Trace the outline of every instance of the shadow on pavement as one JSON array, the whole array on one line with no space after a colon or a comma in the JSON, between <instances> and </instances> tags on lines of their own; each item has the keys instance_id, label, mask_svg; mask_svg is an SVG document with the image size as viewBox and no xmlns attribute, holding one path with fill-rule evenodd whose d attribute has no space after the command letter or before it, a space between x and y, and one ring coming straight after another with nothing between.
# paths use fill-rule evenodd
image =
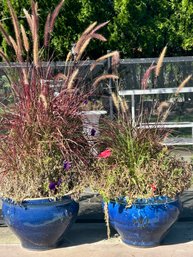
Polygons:
<instances>
[{"instance_id":1,"label":"shadow on pavement","mask_svg":"<svg viewBox=\"0 0 193 257\"><path fill-rule=\"evenodd\" d=\"M193 241L193 222L176 222L165 237L162 242L162 245L167 245L180 244L189 242Z\"/></svg>"},{"instance_id":2,"label":"shadow on pavement","mask_svg":"<svg viewBox=\"0 0 193 257\"><path fill-rule=\"evenodd\" d=\"M69 247L83 244L87 244L96 243L105 240L107 240L106 227L105 223L75 223L68 233L65 237L65 241L64 242L60 247ZM115 230L113 229L111 229L111 236L112 238L117 237L117 234Z\"/></svg>"}]
</instances>

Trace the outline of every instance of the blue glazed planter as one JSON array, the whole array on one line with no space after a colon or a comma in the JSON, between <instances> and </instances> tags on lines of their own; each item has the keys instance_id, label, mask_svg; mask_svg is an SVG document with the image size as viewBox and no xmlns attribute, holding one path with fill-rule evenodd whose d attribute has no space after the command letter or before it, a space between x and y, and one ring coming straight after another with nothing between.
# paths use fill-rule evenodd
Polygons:
<instances>
[{"instance_id":1,"label":"blue glazed planter","mask_svg":"<svg viewBox=\"0 0 193 257\"><path fill-rule=\"evenodd\" d=\"M21 205L15 204L9 200L3 200L2 211L3 216L6 223L16 235L20 240L23 247L34 250L45 250L55 248L62 244L64 239L64 235L75 220L78 214L79 204L77 203L69 197L64 197L63 199L56 201L48 199L34 199L23 201Z\"/></svg>"},{"instance_id":2,"label":"blue glazed planter","mask_svg":"<svg viewBox=\"0 0 193 257\"><path fill-rule=\"evenodd\" d=\"M158 197L156 198L152 198L147 201L140 200L138 201L130 207L126 209L126 204L123 202L119 203L111 201L108 205L109 219L112 226L120 235L123 242L129 245L140 247L151 247L159 245L161 241L172 225L177 219L180 213L181 207L181 203L178 199L172 200L166 197Z\"/></svg>"}]
</instances>

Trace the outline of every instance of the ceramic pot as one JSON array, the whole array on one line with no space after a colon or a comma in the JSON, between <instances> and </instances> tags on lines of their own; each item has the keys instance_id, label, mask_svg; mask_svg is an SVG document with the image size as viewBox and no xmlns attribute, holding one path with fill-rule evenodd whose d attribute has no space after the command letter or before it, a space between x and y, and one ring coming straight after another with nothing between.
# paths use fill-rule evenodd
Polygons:
<instances>
[{"instance_id":1,"label":"ceramic pot","mask_svg":"<svg viewBox=\"0 0 193 257\"><path fill-rule=\"evenodd\" d=\"M79 204L77 203L69 197L65 197L60 200L51 200L47 198L37 199L31 199L23 201L21 204L16 204L10 200L3 200L2 211L3 216L6 223L9 227L16 235L20 239L22 247L34 250L45 250L55 248L61 245L64 241L64 236L75 220L78 214Z\"/></svg>"},{"instance_id":2,"label":"ceramic pot","mask_svg":"<svg viewBox=\"0 0 193 257\"><path fill-rule=\"evenodd\" d=\"M103 115L107 113L107 111L103 110L93 110L89 111L83 111L81 112L83 125L83 134L85 135L88 142L91 148L91 153L96 156L98 155L98 153L94 146L94 141L97 136L99 136L99 122L101 115Z\"/></svg>"},{"instance_id":3,"label":"ceramic pot","mask_svg":"<svg viewBox=\"0 0 193 257\"><path fill-rule=\"evenodd\" d=\"M139 247L151 247L159 245L163 238L166 234L171 226L177 219L180 213L182 207L181 203L179 199L172 200L167 197L158 197L144 200L139 200L134 204L128 208L124 202L118 203L113 201L108 204L109 219L112 226L120 235L122 241L127 244Z\"/></svg>"},{"instance_id":4,"label":"ceramic pot","mask_svg":"<svg viewBox=\"0 0 193 257\"><path fill-rule=\"evenodd\" d=\"M83 132L91 141L93 138L93 136L98 136L99 134L99 122L101 115L103 115L107 113L105 110L92 110L90 111L82 111L81 114L83 118L82 117L83 123ZM94 129L94 133L92 132Z\"/></svg>"}]
</instances>

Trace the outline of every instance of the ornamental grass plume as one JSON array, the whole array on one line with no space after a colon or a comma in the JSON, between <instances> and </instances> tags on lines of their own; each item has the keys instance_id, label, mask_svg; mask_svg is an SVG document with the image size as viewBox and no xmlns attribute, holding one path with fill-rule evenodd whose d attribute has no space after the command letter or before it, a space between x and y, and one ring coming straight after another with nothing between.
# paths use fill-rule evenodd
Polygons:
<instances>
[{"instance_id":1,"label":"ornamental grass plume","mask_svg":"<svg viewBox=\"0 0 193 257\"><path fill-rule=\"evenodd\" d=\"M67 194L74 194L76 197L82 189L83 190L82 182L87 175L87 171L94 156L90 153L90 147L82 131L82 122L80 112L82 103L90 97L96 89L97 85L103 80L107 78L118 78L113 74L103 74L96 77L90 84L90 88L87 84L87 78L89 74L82 71L85 61L81 61L87 40L97 39L104 41L104 37L98 33L98 30L106 25L106 23L98 25L94 23L86 29L76 44L74 56L71 51L68 55L68 68L62 73L55 74L51 65L51 59L47 59L47 63L45 67L44 63L48 50L55 19L63 5L63 0L58 5L52 14L48 14L47 20L45 25L44 40L44 47L40 47L39 32L39 25L38 6L37 2L31 1L31 13L24 9L24 13L32 35L27 34L24 27L19 25L19 21L9 0L8 0L10 13L11 13L15 34L15 38L10 37L1 23L0 30L8 43L15 51L15 59L19 64L21 68L16 68L10 67L6 74L10 82L11 96L12 102L6 106L2 106L2 110L0 126L0 163L1 167L0 174L0 191L3 197L10 198L19 202L26 198L47 197L61 197ZM9 62L3 50L0 50L1 55L5 61Z\"/></svg>"}]
</instances>

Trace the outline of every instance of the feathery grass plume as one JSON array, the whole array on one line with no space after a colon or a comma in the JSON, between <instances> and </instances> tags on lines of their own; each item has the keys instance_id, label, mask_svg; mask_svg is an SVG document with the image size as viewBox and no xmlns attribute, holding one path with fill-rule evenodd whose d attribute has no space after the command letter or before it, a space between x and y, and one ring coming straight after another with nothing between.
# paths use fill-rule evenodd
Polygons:
<instances>
[{"instance_id":1,"label":"feathery grass plume","mask_svg":"<svg viewBox=\"0 0 193 257\"><path fill-rule=\"evenodd\" d=\"M60 9L61 9L64 2L64 0L62 0L56 7L51 16L50 23L50 28L49 33L52 33L55 21L57 16L58 16Z\"/></svg>"},{"instance_id":2,"label":"feathery grass plume","mask_svg":"<svg viewBox=\"0 0 193 257\"><path fill-rule=\"evenodd\" d=\"M38 2L35 2L34 9L35 7L35 11L38 15Z\"/></svg>"},{"instance_id":3,"label":"feathery grass plume","mask_svg":"<svg viewBox=\"0 0 193 257\"><path fill-rule=\"evenodd\" d=\"M35 4L33 0L32 2L32 13L31 17L32 23L32 27L33 43L33 58L34 64L37 68L39 65L39 37L38 33L39 29L39 21L38 17L37 8L38 8L37 3Z\"/></svg>"},{"instance_id":4,"label":"feathery grass plume","mask_svg":"<svg viewBox=\"0 0 193 257\"><path fill-rule=\"evenodd\" d=\"M10 41L15 52L18 59L18 61L20 57L18 55L18 46L16 42L12 37L13 36L9 36Z\"/></svg>"},{"instance_id":5,"label":"feathery grass plume","mask_svg":"<svg viewBox=\"0 0 193 257\"><path fill-rule=\"evenodd\" d=\"M125 112L128 112L128 105L126 99L124 98L123 100L123 104Z\"/></svg>"},{"instance_id":6,"label":"feathery grass plume","mask_svg":"<svg viewBox=\"0 0 193 257\"><path fill-rule=\"evenodd\" d=\"M61 79L65 81L67 80L67 76L62 73L58 73L54 78L55 82L56 81Z\"/></svg>"},{"instance_id":7,"label":"feathery grass plume","mask_svg":"<svg viewBox=\"0 0 193 257\"><path fill-rule=\"evenodd\" d=\"M10 66L10 63L8 59L2 49L0 49L0 55L3 59L3 60L9 64Z\"/></svg>"},{"instance_id":8,"label":"feathery grass plume","mask_svg":"<svg viewBox=\"0 0 193 257\"><path fill-rule=\"evenodd\" d=\"M81 59L83 53L87 47L90 42L91 39L95 39L94 38L104 42L107 41L105 37L104 38L101 34L95 33L94 34L86 36L84 40L83 42L82 40L82 44L77 55L76 60L77 61Z\"/></svg>"},{"instance_id":9,"label":"feathery grass plume","mask_svg":"<svg viewBox=\"0 0 193 257\"><path fill-rule=\"evenodd\" d=\"M165 109L167 108L168 109L170 103L166 102L167 101L162 101L157 108L158 115L160 115L164 110Z\"/></svg>"},{"instance_id":10,"label":"feathery grass plume","mask_svg":"<svg viewBox=\"0 0 193 257\"><path fill-rule=\"evenodd\" d=\"M33 2L35 1L31 0L32 16L31 14L32 18L32 21L34 17L34 28L33 26L34 30L34 36L36 36L36 33L39 38L38 32L39 30L39 24L38 9L38 2Z\"/></svg>"},{"instance_id":11,"label":"feathery grass plume","mask_svg":"<svg viewBox=\"0 0 193 257\"><path fill-rule=\"evenodd\" d=\"M33 33L32 20L31 16L28 11L24 8L23 11L27 20L31 33L32 31Z\"/></svg>"},{"instance_id":12,"label":"feathery grass plume","mask_svg":"<svg viewBox=\"0 0 193 257\"><path fill-rule=\"evenodd\" d=\"M32 16L32 20L33 32L34 30L33 35L34 35L33 38L33 58L34 64L37 68L39 64L39 43L37 30L36 26L36 22L34 16Z\"/></svg>"},{"instance_id":13,"label":"feathery grass plume","mask_svg":"<svg viewBox=\"0 0 193 257\"><path fill-rule=\"evenodd\" d=\"M89 34L97 24L96 20L95 22L88 26L84 32L81 34L84 35Z\"/></svg>"},{"instance_id":14,"label":"feathery grass plume","mask_svg":"<svg viewBox=\"0 0 193 257\"><path fill-rule=\"evenodd\" d=\"M79 61L81 58L83 53L87 47L90 42L91 38L89 36L89 38L84 40L86 41L84 42L79 50L78 55L77 53L76 61Z\"/></svg>"},{"instance_id":15,"label":"feathery grass plume","mask_svg":"<svg viewBox=\"0 0 193 257\"><path fill-rule=\"evenodd\" d=\"M94 38L104 42L108 41L107 40L105 37L100 34L96 33L93 33L92 36L92 38Z\"/></svg>"},{"instance_id":16,"label":"feathery grass plume","mask_svg":"<svg viewBox=\"0 0 193 257\"><path fill-rule=\"evenodd\" d=\"M26 9L23 9L23 10L32 34L33 44L33 55L34 65L37 66L38 66L38 62L39 60L38 56L39 52L39 46L38 29L38 22L37 5L35 8L34 3L32 0L33 10L33 15L30 15Z\"/></svg>"},{"instance_id":17,"label":"feathery grass plume","mask_svg":"<svg viewBox=\"0 0 193 257\"><path fill-rule=\"evenodd\" d=\"M112 94L112 99L115 106L118 112L119 110L119 99L115 93L113 91L112 93L111 96Z\"/></svg>"},{"instance_id":18,"label":"feathery grass plume","mask_svg":"<svg viewBox=\"0 0 193 257\"><path fill-rule=\"evenodd\" d=\"M21 31L23 39L24 49L25 47L26 52L29 52L29 41L25 30L22 24L21 25Z\"/></svg>"},{"instance_id":19,"label":"feathery grass plume","mask_svg":"<svg viewBox=\"0 0 193 257\"><path fill-rule=\"evenodd\" d=\"M167 108L166 108L165 112L163 112L161 120L161 124L163 122L165 122L169 115L173 104L171 103L169 103Z\"/></svg>"},{"instance_id":20,"label":"feathery grass plume","mask_svg":"<svg viewBox=\"0 0 193 257\"><path fill-rule=\"evenodd\" d=\"M47 47L48 45L50 34L50 22L51 14L49 13L46 20L44 31L44 46Z\"/></svg>"},{"instance_id":21,"label":"feathery grass plume","mask_svg":"<svg viewBox=\"0 0 193 257\"><path fill-rule=\"evenodd\" d=\"M7 0L9 9L11 15L14 28L14 30L16 38L17 46L17 50L18 52L16 53L18 57L18 61L21 62L23 62L22 53L23 50L21 38L21 33L18 19L16 14L14 10L10 1L11 0Z\"/></svg>"},{"instance_id":22,"label":"feathery grass plume","mask_svg":"<svg viewBox=\"0 0 193 257\"><path fill-rule=\"evenodd\" d=\"M142 87L142 89L146 89L148 85L148 81L150 77L152 70L153 70L157 67L155 64L155 67L152 63L151 66L148 68L143 76L141 83Z\"/></svg>"},{"instance_id":23,"label":"feathery grass plume","mask_svg":"<svg viewBox=\"0 0 193 257\"><path fill-rule=\"evenodd\" d=\"M100 24L94 28L91 32L93 34L94 33L100 29L105 26L110 22L108 21L105 22Z\"/></svg>"},{"instance_id":24,"label":"feathery grass plume","mask_svg":"<svg viewBox=\"0 0 193 257\"><path fill-rule=\"evenodd\" d=\"M84 31L79 39L76 43L76 45L74 51L76 53L78 53L82 45L87 38L88 40L88 34L89 36L91 32L94 27L96 26L97 22L92 23L85 31Z\"/></svg>"},{"instance_id":25,"label":"feathery grass plume","mask_svg":"<svg viewBox=\"0 0 193 257\"><path fill-rule=\"evenodd\" d=\"M117 65L119 61L119 52L117 51L113 51L113 52L106 54L96 60L95 61L91 66L90 68L91 72L96 66L98 62L105 60L108 58L112 57L112 59L115 66L115 62ZM114 61L113 59L114 57Z\"/></svg>"},{"instance_id":26,"label":"feathery grass plume","mask_svg":"<svg viewBox=\"0 0 193 257\"><path fill-rule=\"evenodd\" d=\"M67 55L66 60L67 63L70 59L71 61L72 55L71 50Z\"/></svg>"},{"instance_id":27,"label":"feathery grass plume","mask_svg":"<svg viewBox=\"0 0 193 257\"><path fill-rule=\"evenodd\" d=\"M1 22L0 23L0 31L3 35L8 45L12 45L11 44L8 33L6 32Z\"/></svg>"},{"instance_id":28,"label":"feathery grass plume","mask_svg":"<svg viewBox=\"0 0 193 257\"><path fill-rule=\"evenodd\" d=\"M36 18L36 22L38 23L37 25L39 26L38 12L38 2L35 2L32 0L31 1L32 15Z\"/></svg>"},{"instance_id":29,"label":"feathery grass plume","mask_svg":"<svg viewBox=\"0 0 193 257\"><path fill-rule=\"evenodd\" d=\"M48 105L46 98L44 94L40 94L39 98L42 102L44 106L44 107L47 111Z\"/></svg>"},{"instance_id":30,"label":"feathery grass plume","mask_svg":"<svg viewBox=\"0 0 193 257\"><path fill-rule=\"evenodd\" d=\"M112 55L111 64L114 69L120 62L120 56L119 51L115 51L113 57Z\"/></svg>"},{"instance_id":31,"label":"feathery grass plume","mask_svg":"<svg viewBox=\"0 0 193 257\"><path fill-rule=\"evenodd\" d=\"M127 113L128 109L128 106L125 99L121 99L120 103L121 107L121 111L124 113Z\"/></svg>"},{"instance_id":32,"label":"feathery grass plume","mask_svg":"<svg viewBox=\"0 0 193 257\"><path fill-rule=\"evenodd\" d=\"M163 63L163 60L165 56L167 48L167 46L165 47L164 48L161 53L157 63L155 73L156 77L158 77Z\"/></svg>"},{"instance_id":33,"label":"feathery grass plume","mask_svg":"<svg viewBox=\"0 0 193 257\"><path fill-rule=\"evenodd\" d=\"M37 26L39 26L38 13L38 3L36 2L33 1L35 0L30 0L31 4L31 8L32 12L31 16L34 16L34 19L35 17L37 24L38 22Z\"/></svg>"},{"instance_id":34,"label":"feathery grass plume","mask_svg":"<svg viewBox=\"0 0 193 257\"><path fill-rule=\"evenodd\" d=\"M179 93L184 86L188 83L192 76L193 75L189 75L179 86L177 89L176 94L175 92L175 96L178 96Z\"/></svg>"},{"instance_id":35,"label":"feathery grass plume","mask_svg":"<svg viewBox=\"0 0 193 257\"><path fill-rule=\"evenodd\" d=\"M51 33L52 33L55 21L58 14L63 5L64 1L65 0L62 0L56 7L52 14L49 13L47 17L44 29L44 46L47 47L49 43Z\"/></svg>"},{"instance_id":36,"label":"feathery grass plume","mask_svg":"<svg viewBox=\"0 0 193 257\"><path fill-rule=\"evenodd\" d=\"M93 33L94 35L96 31L103 27L110 22L105 22L96 26L97 23L95 22L89 26L83 33L76 44L75 49L74 48L75 53L79 53L80 49L81 49L85 42L86 41L90 38L90 39L93 38Z\"/></svg>"},{"instance_id":37,"label":"feathery grass plume","mask_svg":"<svg viewBox=\"0 0 193 257\"><path fill-rule=\"evenodd\" d=\"M79 72L79 69L75 69L77 70L74 70L70 77L67 87L69 89L71 89L73 86L74 79L76 78Z\"/></svg>"},{"instance_id":38,"label":"feathery grass plume","mask_svg":"<svg viewBox=\"0 0 193 257\"><path fill-rule=\"evenodd\" d=\"M116 75L110 74L105 74L103 75L102 75L96 78L96 79L93 84L93 88L95 88L102 80L109 79L116 79L120 78Z\"/></svg>"}]
</instances>

